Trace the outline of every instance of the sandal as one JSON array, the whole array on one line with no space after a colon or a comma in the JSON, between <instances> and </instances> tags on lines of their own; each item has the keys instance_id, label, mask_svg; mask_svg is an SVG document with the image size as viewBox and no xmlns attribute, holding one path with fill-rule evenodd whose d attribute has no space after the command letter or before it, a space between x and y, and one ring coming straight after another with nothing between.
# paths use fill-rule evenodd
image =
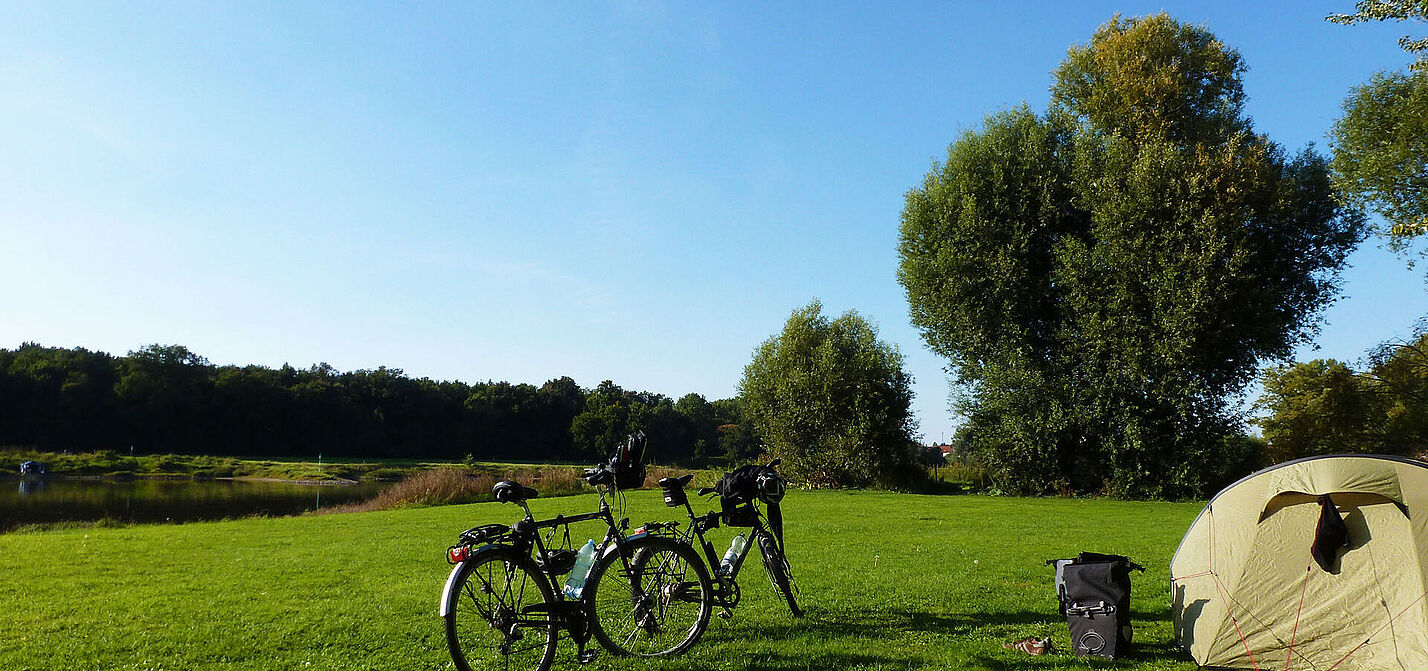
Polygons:
<instances>
[{"instance_id":1,"label":"sandal","mask_svg":"<svg viewBox=\"0 0 1428 671\"><path fill-rule=\"evenodd\" d=\"M1046 654L1050 648L1050 642L1049 638L1040 638L1030 637L1016 641L1003 644L1004 648L1016 650L1034 656L1040 656Z\"/></svg>"}]
</instances>

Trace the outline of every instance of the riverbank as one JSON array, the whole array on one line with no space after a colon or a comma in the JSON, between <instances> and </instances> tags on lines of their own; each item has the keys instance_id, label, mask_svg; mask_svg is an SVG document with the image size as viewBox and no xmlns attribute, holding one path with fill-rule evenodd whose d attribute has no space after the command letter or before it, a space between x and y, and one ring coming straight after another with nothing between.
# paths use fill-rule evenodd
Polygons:
<instances>
[{"instance_id":1,"label":"riverbank","mask_svg":"<svg viewBox=\"0 0 1428 671\"><path fill-rule=\"evenodd\" d=\"M282 516L308 513L353 512L492 501L492 485L507 478L537 488L545 498L590 492L579 467L564 465L483 464L428 462L382 463L275 461L187 455L147 455L130 458L107 453L63 454L11 451L0 454L0 469L30 458L52 464L48 477L38 480L0 475L0 533L60 529L75 525L118 525L155 522L187 522L259 516ZM689 470L650 466L645 487L654 487L660 477L684 475ZM695 471L697 485L713 485L721 472Z\"/></svg>"},{"instance_id":2,"label":"riverbank","mask_svg":"<svg viewBox=\"0 0 1428 671\"><path fill-rule=\"evenodd\" d=\"M10 448L0 450L0 474L17 474L20 462L32 460L44 463L50 476L73 477L213 479L278 480L288 482L322 483L398 481L413 473L453 465L453 463L416 460L319 460L222 457L218 456L161 454L131 456L108 450L78 453L59 453Z\"/></svg>"},{"instance_id":3,"label":"riverbank","mask_svg":"<svg viewBox=\"0 0 1428 671\"><path fill-rule=\"evenodd\" d=\"M288 480L256 479L197 480L179 477L142 477L110 478L102 476L53 476L40 480L18 480L0 483L0 534L72 527L158 523L167 524L258 516L274 517L301 514L370 500L394 485L379 482L301 484Z\"/></svg>"},{"instance_id":4,"label":"riverbank","mask_svg":"<svg viewBox=\"0 0 1428 671\"><path fill-rule=\"evenodd\" d=\"M205 478L196 478L191 474L144 474L96 475L50 474L40 478L25 478L7 474L0 476L0 483L25 481L34 482L75 481L114 481L118 482L131 481L205 481ZM216 477L208 479L212 481L261 482L280 483L297 485L340 486L359 484L361 481L342 478L319 480L295 480L291 479L255 476L236 476L234 477Z\"/></svg>"}]
</instances>

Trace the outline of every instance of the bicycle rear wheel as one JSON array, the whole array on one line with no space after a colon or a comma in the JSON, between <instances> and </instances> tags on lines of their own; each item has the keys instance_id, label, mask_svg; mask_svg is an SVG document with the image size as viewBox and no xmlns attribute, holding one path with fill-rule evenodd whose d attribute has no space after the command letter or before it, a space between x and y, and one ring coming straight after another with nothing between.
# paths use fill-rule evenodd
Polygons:
<instances>
[{"instance_id":1,"label":"bicycle rear wheel","mask_svg":"<svg viewBox=\"0 0 1428 671\"><path fill-rule=\"evenodd\" d=\"M772 584L785 598L794 617L802 617L803 613L796 600L791 573L791 568L784 554L779 548L775 539L767 533L759 533L757 540L766 572Z\"/></svg>"},{"instance_id":2,"label":"bicycle rear wheel","mask_svg":"<svg viewBox=\"0 0 1428 671\"><path fill-rule=\"evenodd\" d=\"M586 602L592 616L591 629L596 639L613 654L651 657L682 653L694 645L707 627L712 607L712 586L706 569L691 546L668 538L649 536L624 543L622 551L610 552L597 563L586 584ZM629 571L621 555L629 560Z\"/></svg>"},{"instance_id":3,"label":"bicycle rear wheel","mask_svg":"<svg viewBox=\"0 0 1428 671\"><path fill-rule=\"evenodd\" d=\"M557 626L549 611L531 608L556 601L548 582L529 558L509 548L493 548L481 552L457 566L450 577L442 600L448 648L458 671L483 671L489 669L549 671L556 651Z\"/></svg>"}]
</instances>

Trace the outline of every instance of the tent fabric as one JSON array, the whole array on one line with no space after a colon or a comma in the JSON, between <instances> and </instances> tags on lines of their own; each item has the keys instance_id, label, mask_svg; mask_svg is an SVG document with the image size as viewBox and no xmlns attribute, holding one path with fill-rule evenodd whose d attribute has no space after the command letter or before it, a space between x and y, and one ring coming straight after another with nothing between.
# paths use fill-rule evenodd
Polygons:
<instances>
[{"instance_id":1,"label":"tent fabric","mask_svg":"<svg viewBox=\"0 0 1428 671\"><path fill-rule=\"evenodd\" d=\"M1217 494L1190 526L1170 566L1173 623L1177 642L1188 649L1198 664L1214 668L1363 671L1428 669L1428 463L1403 458L1359 455L1318 457L1288 462L1248 476ZM1336 506L1348 535L1348 546L1337 553L1337 572L1321 570L1311 553L1322 514ZM1333 505L1320 508L1320 496L1332 496Z\"/></svg>"}]
</instances>

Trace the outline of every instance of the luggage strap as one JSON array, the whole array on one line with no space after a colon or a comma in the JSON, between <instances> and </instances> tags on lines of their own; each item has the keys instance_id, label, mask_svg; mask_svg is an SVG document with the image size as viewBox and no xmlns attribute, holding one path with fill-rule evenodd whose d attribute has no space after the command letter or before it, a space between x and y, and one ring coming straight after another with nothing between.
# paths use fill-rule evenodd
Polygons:
<instances>
[{"instance_id":1,"label":"luggage strap","mask_svg":"<svg viewBox=\"0 0 1428 671\"><path fill-rule=\"evenodd\" d=\"M1116 613L1116 605L1103 601L1099 601L1093 604L1072 603L1065 610L1067 617L1074 616L1089 618L1095 615L1104 614L1108 615Z\"/></svg>"}]
</instances>

